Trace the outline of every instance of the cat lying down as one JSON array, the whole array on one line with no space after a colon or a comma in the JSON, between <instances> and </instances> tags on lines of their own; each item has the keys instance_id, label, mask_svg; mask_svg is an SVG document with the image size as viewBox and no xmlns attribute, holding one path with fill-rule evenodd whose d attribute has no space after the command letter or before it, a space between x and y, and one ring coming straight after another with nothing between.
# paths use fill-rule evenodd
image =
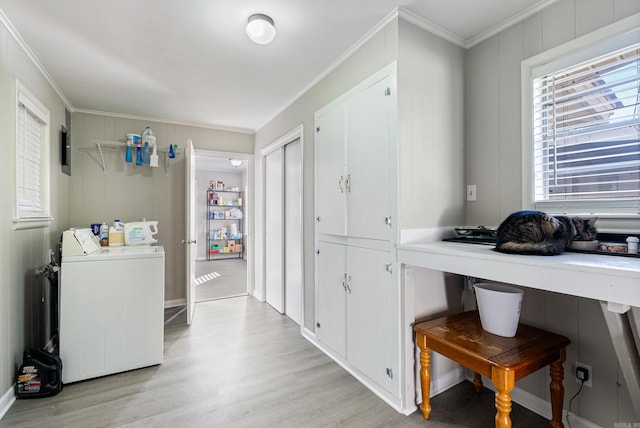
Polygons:
<instances>
[{"instance_id":1,"label":"cat lying down","mask_svg":"<svg viewBox=\"0 0 640 428\"><path fill-rule=\"evenodd\" d=\"M572 241L586 241L595 240L597 235L595 224L597 217L583 219L579 217L561 216L552 216L540 211L518 211L507 217L497 229L497 239L496 250L504 253L538 255L556 255L561 254L571 245Z\"/></svg>"}]
</instances>

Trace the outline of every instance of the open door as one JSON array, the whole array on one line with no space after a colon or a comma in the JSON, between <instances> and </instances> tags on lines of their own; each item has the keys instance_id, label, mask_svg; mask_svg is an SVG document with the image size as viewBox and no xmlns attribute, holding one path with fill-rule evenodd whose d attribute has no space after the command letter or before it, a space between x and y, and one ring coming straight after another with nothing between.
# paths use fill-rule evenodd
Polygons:
<instances>
[{"instance_id":1,"label":"open door","mask_svg":"<svg viewBox=\"0 0 640 428\"><path fill-rule=\"evenodd\" d=\"M185 161L185 175L186 199L185 203L186 211L185 219L186 227L186 237L182 242L185 246L185 252L186 262L185 264L186 276L185 280L186 288L187 323L189 325L192 323L195 309L195 275L196 237L195 224L196 226L195 213L195 156L192 141L190 138L187 142Z\"/></svg>"}]
</instances>

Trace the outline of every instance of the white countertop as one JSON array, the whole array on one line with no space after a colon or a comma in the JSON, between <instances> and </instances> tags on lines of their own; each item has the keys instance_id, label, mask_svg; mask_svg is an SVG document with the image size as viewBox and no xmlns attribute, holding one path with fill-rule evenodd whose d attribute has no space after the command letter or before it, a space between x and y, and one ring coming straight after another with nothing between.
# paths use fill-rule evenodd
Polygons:
<instances>
[{"instance_id":1,"label":"white countertop","mask_svg":"<svg viewBox=\"0 0 640 428\"><path fill-rule=\"evenodd\" d=\"M562 255L552 256L514 255L496 252L493 245L470 244L455 242L436 241L427 243L400 244L397 249L399 262L404 264L502 282L630 306L640 307L640 258L566 252Z\"/></svg>"}]
</instances>

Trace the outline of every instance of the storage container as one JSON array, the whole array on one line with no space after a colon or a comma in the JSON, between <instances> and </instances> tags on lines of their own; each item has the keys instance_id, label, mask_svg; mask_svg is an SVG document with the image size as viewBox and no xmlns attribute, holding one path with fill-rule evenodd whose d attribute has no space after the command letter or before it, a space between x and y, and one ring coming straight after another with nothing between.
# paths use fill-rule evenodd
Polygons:
<instances>
[{"instance_id":1,"label":"storage container","mask_svg":"<svg viewBox=\"0 0 640 428\"><path fill-rule=\"evenodd\" d=\"M515 287L502 284L490 283L476 283L474 286L482 326L484 330L490 333L506 337L511 337L515 336L517 329L522 305L523 291Z\"/></svg>"}]
</instances>

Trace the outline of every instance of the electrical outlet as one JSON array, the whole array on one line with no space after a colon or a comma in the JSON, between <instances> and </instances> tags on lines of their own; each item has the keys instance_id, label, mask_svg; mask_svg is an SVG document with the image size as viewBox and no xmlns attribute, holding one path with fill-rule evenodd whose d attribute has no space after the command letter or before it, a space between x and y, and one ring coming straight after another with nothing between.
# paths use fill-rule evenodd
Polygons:
<instances>
[{"instance_id":1,"label":"electrical outlet","mask_svg":"<svg viewBox=\"0 0 640 428\"><path fill-rule=\"evenodd\" d=\"M575 362L575 377L577 383L583 383L585 386L592 387L592 377L593 379L592 371L592 367L588 365L579 362Z\"/></svg>"},{"instance_id":2,"label":"electrical outlet","mask_svg":"<svg viewBox=\"0 0 640 428\"><path fill-rule=\"evenodd\" d=\"M474 184L472 185L467 185L467 201L476 201L476 185Z\"/></svg>"}]
</instances>

